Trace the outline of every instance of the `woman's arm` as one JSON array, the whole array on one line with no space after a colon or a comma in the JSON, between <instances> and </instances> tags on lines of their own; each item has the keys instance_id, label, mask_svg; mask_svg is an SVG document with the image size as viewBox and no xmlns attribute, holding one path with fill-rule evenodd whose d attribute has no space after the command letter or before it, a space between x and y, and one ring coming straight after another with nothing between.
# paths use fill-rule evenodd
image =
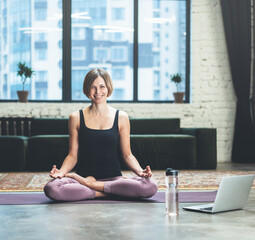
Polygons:
<instances>
[{"instance_id":1,"label":"woman's arm","mask_svg":"<svg viewBox=\"0 0 255 240\"><path fill-rule=\"evenodd\" d=\"M121 111L120 110L119 119L119 125L120 145L124 161L129 169L139 176L144 177L150 177L153 175L149 166L146 167L146 169L142 169L139 163L135 157L133 155L131 151L130 144L130 124L128 116L125 112Z\"/></svg>"},{"instance_id":2,"label":"woman's arm","mask_svg":"<svg viewBox=\"0 0 255 240\"><path fill-rule=\"evenodd\" d=\"M78 150L79 143L78 142L79 120L79 112L75 112L70 115L68 123L69 133L69 152L64 161L60 169L59 169L54 165L50 173L50 176L54 178L60 178L64 177L65 174L69 172L73 169L77 162Z\"/></svg>"}]
</instances>

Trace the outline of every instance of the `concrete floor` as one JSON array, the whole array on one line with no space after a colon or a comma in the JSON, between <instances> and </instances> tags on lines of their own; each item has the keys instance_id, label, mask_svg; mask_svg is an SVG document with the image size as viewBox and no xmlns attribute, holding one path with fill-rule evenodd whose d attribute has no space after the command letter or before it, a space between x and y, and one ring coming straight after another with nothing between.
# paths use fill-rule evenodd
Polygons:
<instances>
[{"instance_id":1,"label":"concrete floor","mask_svg":"<svg viewBox=\"0 0 255 240\"><path fill-rule=\"evenodd\" d=\"M247 205L244 210L233 211L211 215L202 213L190 212L181 209L182 206L191 204L180 204L180 213L178 218L165 217L165 205L161 203L100 204L76 204L72 205L68 204L50 205L4 205L0 206L0 239L3 240L52 239L56 240L61 239L87 240L102 239L125 239L129 240L136 239L154 239L158 240L165 239L229 239L233 240L238 239L244 239L245 240L254 239L255 233L255 189L252 189ZM227 170L255 170L255 164L248 165L224 164L219 164L218 169Z\"/></svg>"}]
</instances>

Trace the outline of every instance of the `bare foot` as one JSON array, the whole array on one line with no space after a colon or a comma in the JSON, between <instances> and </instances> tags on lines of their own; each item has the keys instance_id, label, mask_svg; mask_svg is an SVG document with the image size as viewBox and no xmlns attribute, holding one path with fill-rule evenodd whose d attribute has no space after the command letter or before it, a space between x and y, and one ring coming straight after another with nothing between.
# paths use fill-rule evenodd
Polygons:
<instances>
[{"instance_id":1,"label":"bare foot","mask_svg":"<svg viewBox=\"0 0 255 240\"><path fill-rule=\"evenodd\" d=\"M96 182L96 179L94 177L90 176L89 177L83 178L84 184L86 186L91 187L92 184Z\"/></svg>"},{"instance_id":2,"label":"bare foot","mask_svg":"<svg viewBox=\"0 0 255 240\"><path fill-rule=\"evenodd\" d=\"M106 196L108 195L104 193L99 191L95 191L96 195L96 198L108 197Z\"/></svg>"},{"instance_id":3,"label":"bare foot","mask_svg":"<svg viewBox=\"0 0 255 240\"><path fill-rule=\"evenodd\" d=\"M64 175L66 176L64 177L69 177L74 179L78 181L80 183L88 187L90 187L92 183L96 182L96 179L94 177L90 176L85 178L81 176L76 173L68 173Z\"/></svg>"},{"instance_id":4,"label":"bare foot","mask_svg":"<svg viewBox=\"0 0 255 240\"><path fill-rule=\"evenodd\" d=\"M64 177L69 177L74 179L83 185L90 188L94 190L103 192L104 190L104 182L96 181L96 179L94 177L90 176L85 178L75 173L68 173L64 175L66 176Z\"/></svg>"},{"instance_id":5,"label":"bare foot","mask_svg":"<svg viewBox=\"0 0 255 240\"><path fill-rule=\"evenodd\" d=\"M94 177L90 176L89 176L85 178L84 179L84 180L91 183L92 182L96 182L96 179Z\"/></svg>"},{"instance_id":6,"label":"bare foot","mask_svg":"<svg viewBox=\"0 0 255 240\"><path fill-rule=\"evenodd\" d=\"M71 172L69 173L67 173L63 176L73 178L76 177L74 176L78 174Z\"/></svg>"}]
</instances>

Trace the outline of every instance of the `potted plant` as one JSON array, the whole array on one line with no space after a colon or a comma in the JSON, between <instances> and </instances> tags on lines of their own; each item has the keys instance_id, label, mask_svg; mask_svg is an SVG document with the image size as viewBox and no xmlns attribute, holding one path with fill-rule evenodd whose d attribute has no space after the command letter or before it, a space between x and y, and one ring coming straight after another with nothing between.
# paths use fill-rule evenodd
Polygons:
<instances>
[{"instance_id":1,"label":"potted plant","mask_svg":"<svg viewBox=\"0 0 255 240\"><path fill-rule=\"evenodd\" d=\"M175 101L175 103L183 103L183 99L185 94L185 92L179 92L179 84L181 83L182 79L181 74L177 73L172 75L171 74L170 78L172 82L176 84L176 86L177 92L175 92L173 93Z\"/></svg>"},{"instance_id":2,"label":"potted plant","mask_svg":"<svg viewBox=\"0 0 255 240\"><path fill-rule=\"evenodd\" d=\"M18 68L17 75L21 77L21 81L23 85L22 91L17 91L18 99L19 97L19 102L27 102L27 99L29 92L24 90L25 89L25 85L27 78L31 78L32 75L34 71L32 71L32 69L28 67L27 67L25 63L19 62L18 64Z\"/></svg>"}]
</instances>

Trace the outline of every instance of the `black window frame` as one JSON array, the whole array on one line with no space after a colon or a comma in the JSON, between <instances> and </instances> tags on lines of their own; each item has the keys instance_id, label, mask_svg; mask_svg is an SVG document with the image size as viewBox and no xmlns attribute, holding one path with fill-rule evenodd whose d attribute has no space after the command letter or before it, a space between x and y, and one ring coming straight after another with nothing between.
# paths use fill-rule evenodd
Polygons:
<instances>
[{"instance_id":1,"label":"black window frame","mask_svg":"<svg viewBox=\"0 0 255 240\"><path fill-rule=\"evenodd\" d=\"M29 100L29 102L51 102L70 103L91 102L88 100L72 100L72 78L71 51L72 47L71 32L71 17L72 9L71 4L72 0L62 0L62 10L63 16L62 20L63 28L62 42L63 40L62 51L62 100ZM133 100L108 100L108 102L115 103L170 103L174 101L168 100L138 100L138 40L138 18L139 0L134 0L134 28L133 45L134 43L133 52ZM186 1L186 56L185 97L184 103L190 103L190 22L191 0L179 0L182 1ZM0 102L17 102L17 100L7 99L0 99ZM82 92L82 85L81 90Z\"/></svg>"}]
</instances>

